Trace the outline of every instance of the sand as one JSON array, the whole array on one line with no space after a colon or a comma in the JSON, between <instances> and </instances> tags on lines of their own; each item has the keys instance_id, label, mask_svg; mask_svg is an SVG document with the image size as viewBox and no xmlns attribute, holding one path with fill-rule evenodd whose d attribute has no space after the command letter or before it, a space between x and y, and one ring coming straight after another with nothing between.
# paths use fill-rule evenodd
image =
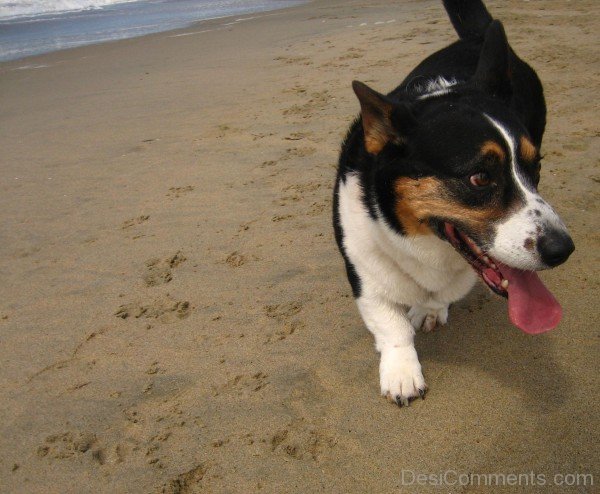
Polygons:
<instances>
[{"instance_id":1,"label":"sand","mask_svg":"<svg viewBox=\"0 0 600 494\"><path fill-rule=\"evenodd\" d=\"M584 473L598 475L598 181L598 6L596 1L487 2L495 15L504 21L513 48L536 68L545 85L550 116L544 146L542 191L569 225L578 249L567 264L542 276L566 309L558 329L540 337L529 337L509 325L505 302L480 287L451 309L449 325L441 331L417 336L417 346L430 389L427 398L401 410L378 396L378 356L352 299L330 226L331 193L340 141L359 107L349 83L357 78L384 92L393 88L421 58L456 38L439 1L370 2L333 0L260 15L210 21L183 30L76 49L0 64L0 216L0 362L0 492L38 493L357 492L492 492L484 487L402 486L402 473L536 473L552 483L555 474ZM520 486L502 492L541 492L541 488ZM598 492L588 485L569 492ZM565 492L549 485L542 492Z\"/></svg>"}]
</instances>

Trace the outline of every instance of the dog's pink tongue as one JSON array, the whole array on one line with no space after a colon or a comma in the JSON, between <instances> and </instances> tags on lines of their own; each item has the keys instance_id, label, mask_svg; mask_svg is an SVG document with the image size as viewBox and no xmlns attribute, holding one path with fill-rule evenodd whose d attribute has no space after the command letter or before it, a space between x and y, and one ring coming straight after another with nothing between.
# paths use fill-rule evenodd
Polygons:
<instances>
[{"instance_id":1,"label":"dog's pink tongue","mask_svg":"<svg viewBox=\"0 0 600 494\"><path fill-rule=\"evenodd\" d=\"M556 299L544 285L536 273L532 271L524 271L498 263L499 268L504 278L509 281L508 294L509 317L512 323L525 332L531 334L539 334L550 330L557 326L562 316L562 308Z\"/></svg>"}]
</instances>

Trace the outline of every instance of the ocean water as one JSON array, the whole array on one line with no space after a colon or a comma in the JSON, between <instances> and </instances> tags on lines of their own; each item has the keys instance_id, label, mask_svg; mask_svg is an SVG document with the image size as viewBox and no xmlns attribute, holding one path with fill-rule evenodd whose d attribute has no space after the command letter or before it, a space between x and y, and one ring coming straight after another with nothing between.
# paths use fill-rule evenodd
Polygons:
<instances>
[{"instance_id":1,"label":"ocean water","mask_svg":"<svg viewBox=\"0 0 600 494\"><path fill-rule=\"evenodd\" d=\"M304 3L306 0L0 0L0 62L72 47L132 37L184 27L196 21L273 10Z\"/></svg>"}]
</instances>

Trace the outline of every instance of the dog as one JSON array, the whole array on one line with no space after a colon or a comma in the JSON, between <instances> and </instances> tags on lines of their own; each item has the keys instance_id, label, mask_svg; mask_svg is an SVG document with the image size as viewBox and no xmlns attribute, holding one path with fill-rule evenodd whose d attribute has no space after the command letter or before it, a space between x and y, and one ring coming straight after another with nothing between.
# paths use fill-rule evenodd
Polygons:
<instances>
[{"instance_id":1,"label":"dog","mask_svg":"<svg viewBox=\"0 0 600 494\"><path fill-rule=\"evenodd\" d=\"M542 85L535 71L515 54L509 45L501 22L493 19L481 0L442 0L459 40L426 58L391 92L385 96L356 80L351 84L360 104L360 115L351 126L341 148L333 201L333 219L335 236L358 308L380 354L380 392L400 406L407 406L412 399L424 396L427 389L413 341L416 329L428 331L447 322L449 305L467 295L479 277L494 293L507 298L510 322L529 334L542 333L558 325L563 309L534 272L565 263L575 247L564 223L538 192L541 163L540 149L546 121L546 109Z\"/></svg>"}]
</instances>

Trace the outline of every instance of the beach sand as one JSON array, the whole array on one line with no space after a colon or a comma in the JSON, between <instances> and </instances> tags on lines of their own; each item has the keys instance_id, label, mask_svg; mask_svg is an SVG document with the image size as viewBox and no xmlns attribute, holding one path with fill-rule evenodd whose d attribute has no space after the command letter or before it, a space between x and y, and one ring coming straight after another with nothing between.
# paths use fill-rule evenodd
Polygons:
<instances>
[{"instance_id":1,"label":"beach sand","mask_svg":"<svg viewBox=\"0 0 600 494\"><path fill-rule=\"evenodd\" d=\"M541 189L569 226L578 249L566 265L541 275L566 309L563 323L549 334L531 338L508 324L506 302L480 286L451 309L449 325L441 331L417 336L417 346L430 389L426 399L401 410L378 395L378 356L355 306L330 227L332 187L340 141L359 108L349 83L357 78L384 92L393 89L421 58L457 38L439 1L374 2L333 0L237 19L212 20L182 30L76 49L0 64L0 216L0 362L0 491L14 493L383 492L493 492L483 487L400 487L414 473L541 473L551 485L555 473L589 473L598 485L598 278L598 93L598 6L596 1L488 1L489 8L505 25L513 48L537 70L544 83L549 110ZM522 485L502 492L540 492ZM568 492L598 492L581 486ZM565 492L554 485L542 492Z\"/></svg>"}]
</instances>

